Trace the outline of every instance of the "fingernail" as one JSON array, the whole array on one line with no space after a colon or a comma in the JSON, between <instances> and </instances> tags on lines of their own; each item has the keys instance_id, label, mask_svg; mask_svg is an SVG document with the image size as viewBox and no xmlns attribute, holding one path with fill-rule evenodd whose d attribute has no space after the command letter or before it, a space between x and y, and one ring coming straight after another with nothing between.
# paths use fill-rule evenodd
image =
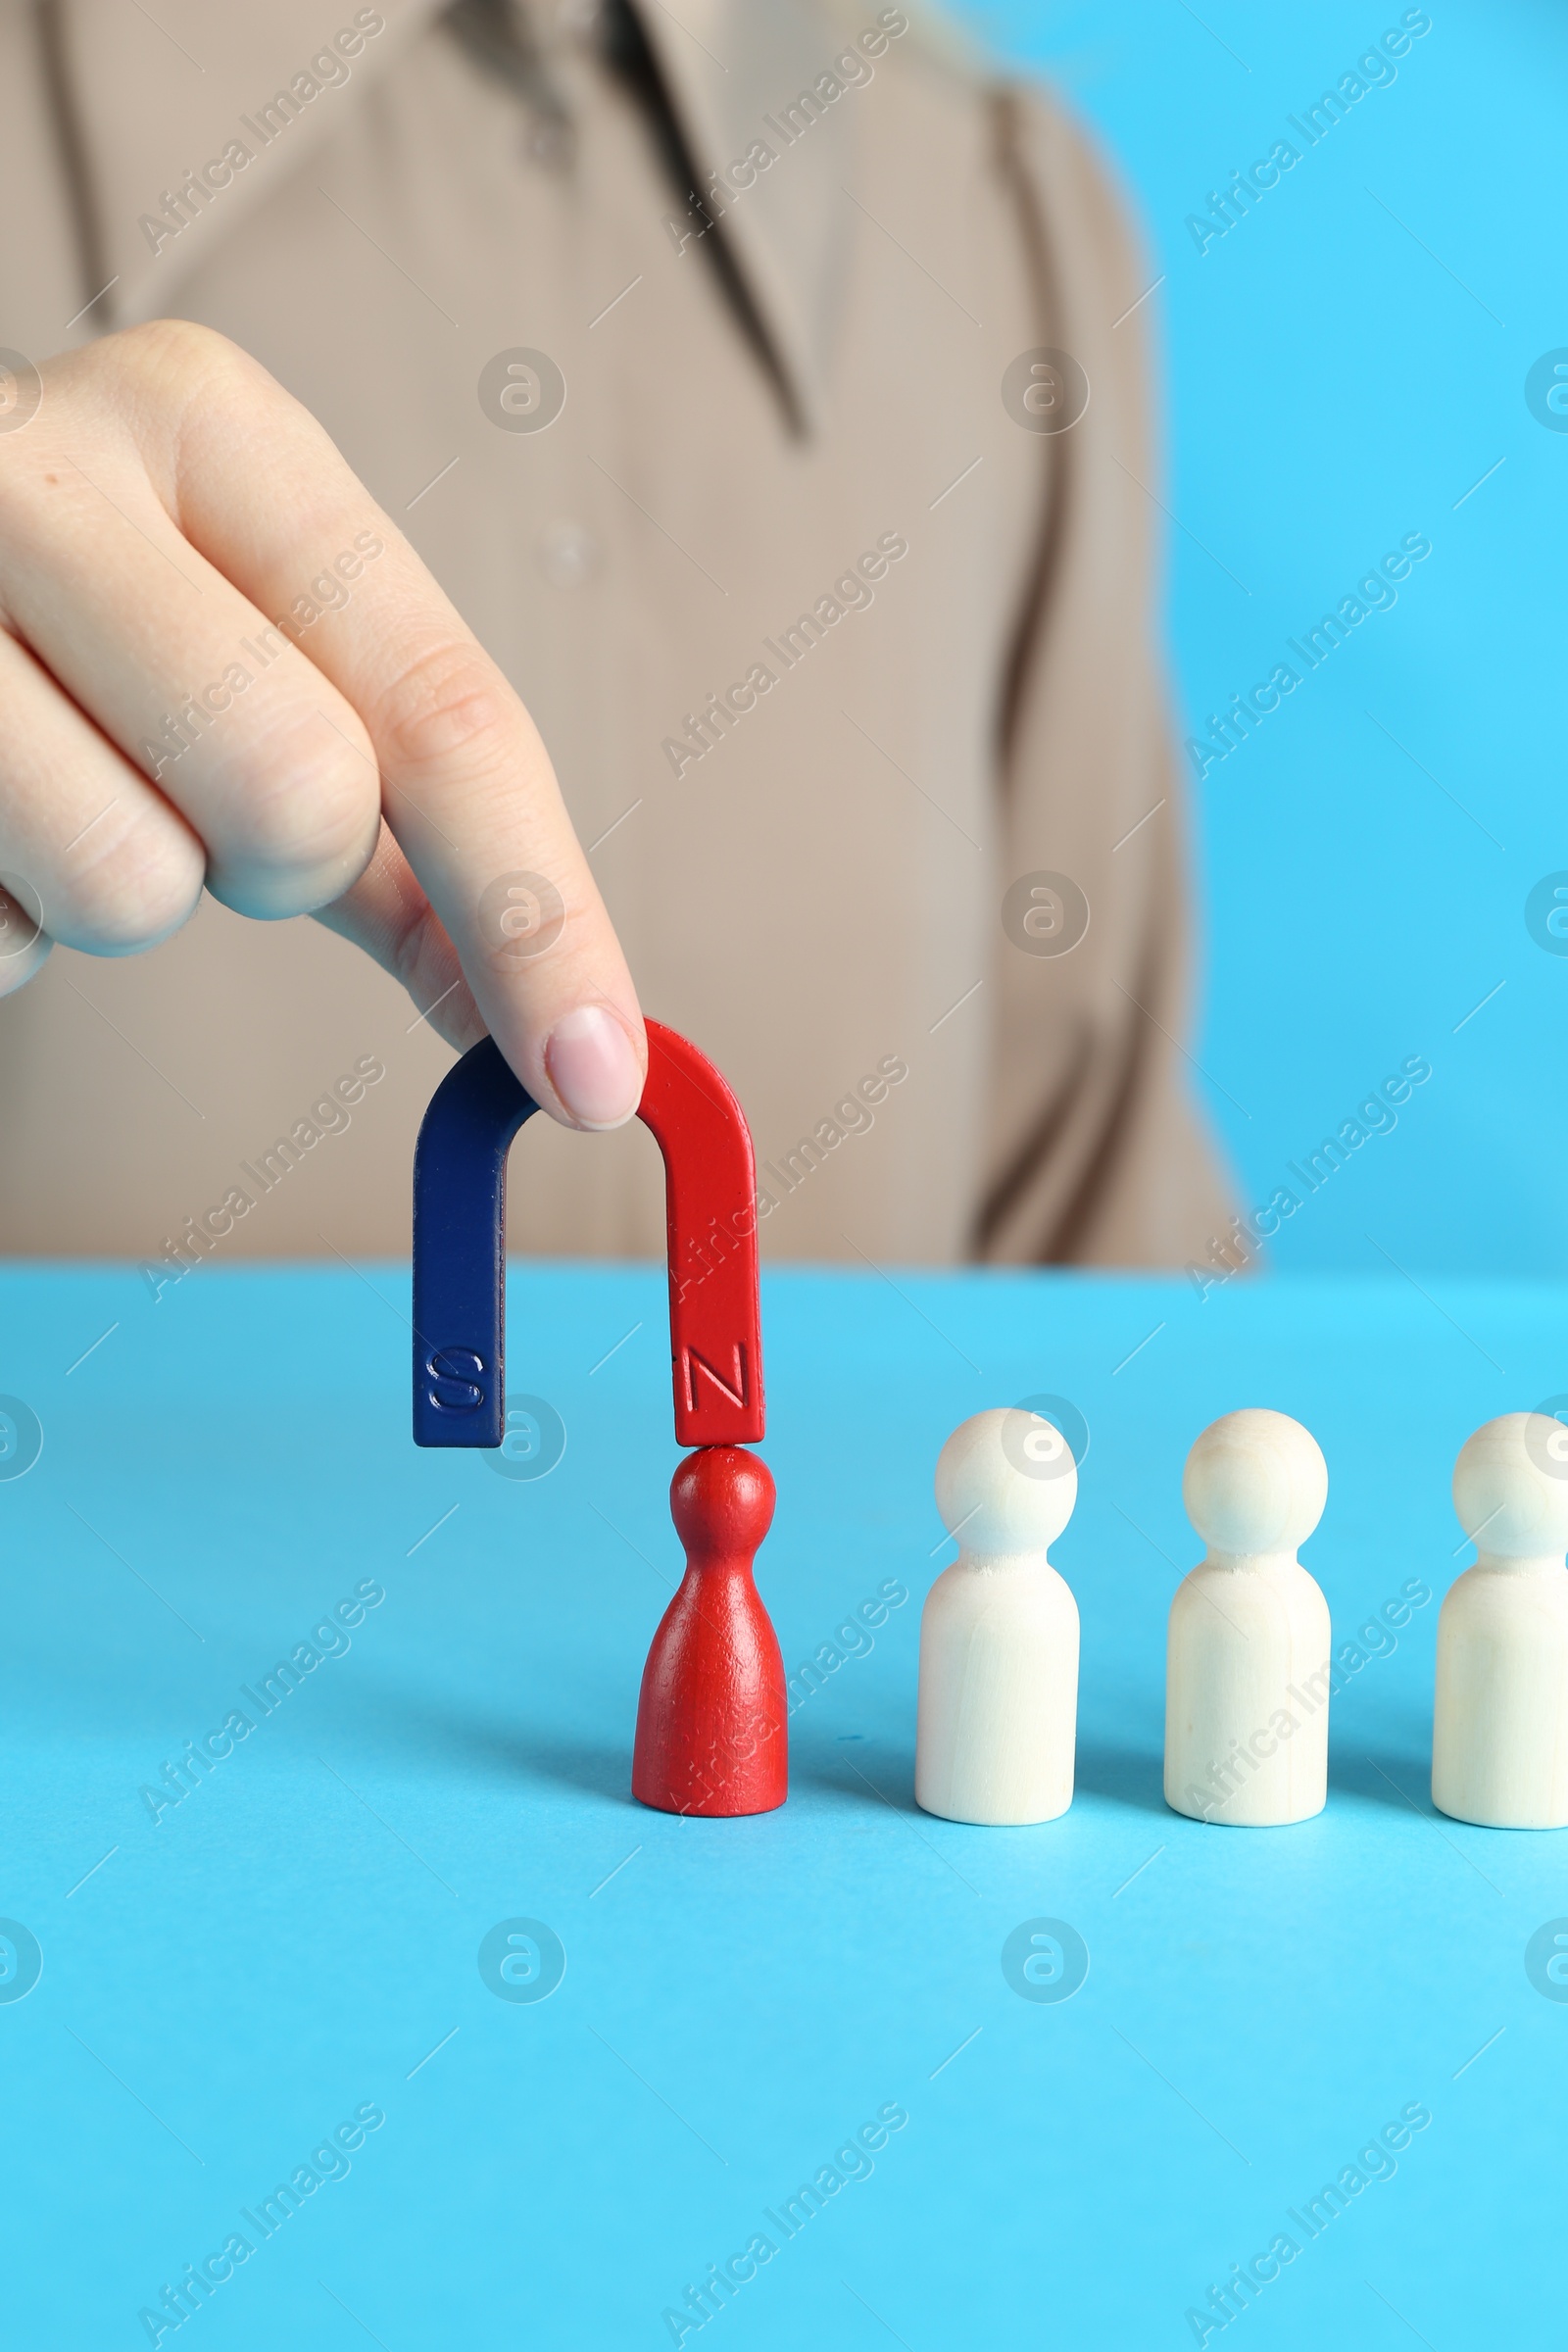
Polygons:
<instances>
[{"instance_id":1,"label":"fingernail","mask_svg":"<svg viewBox=\"0 0 1568 2352\"><path fill-rule=\"evenodd\" d=\"M567 1112L585 1128L608 1129L621 1125L636 1112L644 1084L629 1038L617 1019L598 1005L589 1005L569 1012L557 1023L546 1047L546 1067L554 1087Z\"/></svg>"}]
</instances>

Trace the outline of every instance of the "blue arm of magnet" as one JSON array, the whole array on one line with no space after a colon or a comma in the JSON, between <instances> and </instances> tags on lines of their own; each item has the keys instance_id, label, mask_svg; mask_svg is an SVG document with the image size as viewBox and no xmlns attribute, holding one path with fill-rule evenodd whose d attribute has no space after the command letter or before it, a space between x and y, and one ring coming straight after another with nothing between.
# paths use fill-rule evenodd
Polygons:
<instances>
[{"instance_id":1,"label":"blue arm of magnet","mask_svg":"<svg viewBox=\"0 0 1568 2352\"><path fill-rule=\"evenodd\" d=\"M417 1446L499 1448L504 1435L505 1217L507 1155L520 1126L538 1107L509 1067L493 1040L485 1039L461 1058L436 1090L421 1125L415 1157L413 1277L415 1340L413 1435Z\"/></svg>"}]
</instances>

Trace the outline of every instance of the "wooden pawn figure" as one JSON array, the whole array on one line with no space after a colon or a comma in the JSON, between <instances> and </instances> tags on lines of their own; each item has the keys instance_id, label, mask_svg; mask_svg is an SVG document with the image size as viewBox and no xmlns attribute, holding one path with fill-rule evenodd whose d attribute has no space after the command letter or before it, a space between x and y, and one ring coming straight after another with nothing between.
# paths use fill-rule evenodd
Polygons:
<instances>
[{"instance_id":1,"label":"wooden pawn figure","mask_svg":"<svg viewBox=\"0 0 1568 2352\"><path fill-rule=\"evenodd\" d=\"M926 1595L921 1625L915 1780L915 1799L924 1810L947 1819L981 1825L1025 1825L1054 1819L1067 1810L1073 1793L1080 1620L1072 1592L1048 1558L1047 1546L1064 1530L1076 1501L1077 1476L1072 1450L1054 1425L1021 1408L997 1408L974 1415L952 1433L939 1457L935 1482L938 1510L961 1550Z\"/></svg>"},{"instance_id":2,"label":"wooden pawn figure","mask_svg":"<svg viewBox=\"0 0 1568 2352\"><path fill-rule=\"evenodd\" d=\"M776 1491L766 1464L743 1446L702 1447L679 1462L669 1489L672 1518L687 1556L687 1571L657 1631L644 1668L638 1706L632 1781L633 1796L650 1807L687 1815L729 1817L766 1812L785 1803L787 1795L788 1706L785 1675L777 1638L754 1581L753 1560L771 1524Z\"/></svg>"},{"instance_id":3,"label":"wooden pawn figure","mask_svg":"<svg viewBox=\"0 0 1568 2352\"><path fill-rule=\"evenodd\" d=\"M1435 1807L1457 1820L1496 1828L1543 1829L1568 1826L1568 1430L1546 1414L1514 1412L1485 1424L1462 1446L1453 1475L1453 1502L1462 1527L1478 1545L1478 1559L1453 1582L1443 1602L1438 1631L1432 1794Z\"/></svg>"},{"instance_id":4,"label":"wooden pawn figure","mask_svg":"<svg viewBox=\"0 0 1568 2352\"><path fill-rule=\"evenodd\" d=\"M1208 1549L1175 1593L1168 1628L1164 1794L1170 1808L1195 1819L1234 1826L1280 1826L1312 1817L1326 1802L1331 1626L1325 1596L1296 1553L1320 1521L1329 1491L1326 1464L1315 1440L1298 1422L1273 1410L1246 1409L1223 1416L1201 1434L1187 1459L1182 1494L1188 1516Z\"/></svg>"}]
</instances>

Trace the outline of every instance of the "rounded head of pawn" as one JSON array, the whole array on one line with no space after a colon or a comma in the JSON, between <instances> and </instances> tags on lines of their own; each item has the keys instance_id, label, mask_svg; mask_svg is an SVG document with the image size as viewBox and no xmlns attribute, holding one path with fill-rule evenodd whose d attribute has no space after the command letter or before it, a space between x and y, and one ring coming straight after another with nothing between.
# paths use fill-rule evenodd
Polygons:
<instances>
[{"instance_id":1,"label":"rounded head of pawn","mask_svg":"<svg viewBox=\"0 0 1568 2352\"><path fill-rule=\"evenodd\" d=\"M1189 1454L1183 1478L1183 1501L1192 1524L1210 1550L1239 1555L1294 1553L1317 1527L1326 1503L1329 1480L1324 1456L1310 1433L1293 1418L1272 1410L1251 1407L1224 1415L1202 1432Z\"/></svg>"},{"instance_id":2,"label":"rounded head of pawn","mask_svg":"<svg viewBox=\"0 0 1568 2352\"><path fill-rule=\"evenodd\" d=\"M755 1553L769 1530L774 1510L775 1486L765 1462L747 1448L733 1445L702 1447L682 1459L671 1481L670 1507L676 1531L688 1554L728 1555Z\"/></svg>"},{"instance_id":3,"label":"rounded head of pawn","mask_svg":"<svg viewBox=\"0 0 1568 2352\"><path fill-rule=\"evenodd\" d=\"M1513 1412L1482 1425L1460 1449L1453 1475L1453 1503L1461 1524L1483 1553L1504 1558L1561 1557L1568 1548L1568 1449L1561 1445L1568 1432L1547 1414Z\"/></svg>"},{"instance_id":4,"label":"rounded head of pawn","mask_svg":"<svg viewBox=\"0 0 1568 2352\"><path fill-rule=\"evenodd\" d=\"M1050 1421L1016 1407L984 1410L958 1425L942 1448L935 1474L936 1503L946 1526L966 1550L985 1555L1042 1551L1065 1529L1077 1498L1077 1473L1073 1453L1061 1434Z\"/></svg>"}]
</instances>

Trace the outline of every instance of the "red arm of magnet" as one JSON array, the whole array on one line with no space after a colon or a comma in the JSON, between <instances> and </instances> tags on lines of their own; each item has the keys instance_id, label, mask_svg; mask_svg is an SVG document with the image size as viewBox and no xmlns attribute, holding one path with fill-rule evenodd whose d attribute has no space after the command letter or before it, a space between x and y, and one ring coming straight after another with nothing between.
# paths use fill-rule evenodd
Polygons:
<instances>
[{"instance_id":1,"label":"red arm of magnet","mask_svg":"<svg viewBox=\"0 0 1568 2352\"><path fill-rule=\"evenodd\" d=\"M695 1047L671 1030L650 1019L647 1025L651 1060L638 1113L658 1141L665 1165L671 1352L676 1441L686 1446L748 1444L761 1440L765 1426L760 1318L755 1158L744 1112L722 1076Z\"/></svg>"}]
</instances>

